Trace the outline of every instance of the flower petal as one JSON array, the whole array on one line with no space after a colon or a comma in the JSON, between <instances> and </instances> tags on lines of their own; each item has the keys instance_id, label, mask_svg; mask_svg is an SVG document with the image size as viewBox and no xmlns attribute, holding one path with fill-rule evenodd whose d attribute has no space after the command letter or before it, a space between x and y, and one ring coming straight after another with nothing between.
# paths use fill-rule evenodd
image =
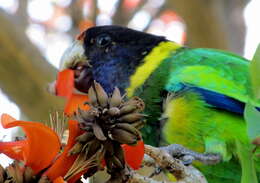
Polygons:
<instances>
[{"instance_id":1,"label":"flower petal","mask_svg":"<svg viewBox=\"0 0 260 183\"><path fill-rule=\"evenodd\" d=\"M44 174L48 176L50 180L55 180L57 177L62 176L62 177L65 176L65 175L72 165L77 157L77 155L74 155L68 156L68 151L72 148L75 143L75 138L81 134L82 134L82 130L80 130L79 126L77 121L71 120L67 123L69 123L69 136L67 145L65 147L63 152L59 157L54 163Z\"/></svg>"},{"instance_id":2,"label":"flower petal","mask_svg":"<svg viewBox=\"0 0 260 183\"><path fill-rule=\"evenodd\" d=\"M26 165L31 167L34 171L36 173L37 173L51 164L51 163L59 151L61 145L59 139L57 135L53 130L41 123L35 122L31 122L15 120L10 116L6 114L3 114L1 118L1 122L4 128L9 128L19 126L23 129L26 135L26 139L25 141L24 139L22 151L23 149L23 161L24 159Z\"/></svg>"},{"instance_id":3,"label":"flower petal","mask_svg":"<svg viewBox=\"0 0 260 183\"><path fill-rule=\"evenodd\" d=\"M126 144L122 145L122 147L124 151L125 159L128 165L135 170L135 169L139 169L141 165L144 155L144 142L142 141L138 141L137 145L133 146L127 145Z\"/></svg>"},{"instance_id":4,"label":"flower petal","mask_svg":"<svg viewBox=\"0 0 260 183\"><path fill-rule=\"evenodd\" d=\"M0 142L0 153L3 153L9 157L16 160L23 160L23 150L26 145L27 145L27 141L25 140L20 140L22 141L8 142Z\"/></svg>"},{"instance_id":5,"label":"flower petal","mask_svg":"<svg viewBox=\"0 0 260 183\"><path fill-rule=\"evenodd\" d=\"M61 176L57 178L52 182L55 183L66 183L66 182Z\"/></svg>"},{"instance_id":6,"label":"flower petal","mask_svg":"<svg viewBox=\"0 0 260 183\"><path fill-rule=\"evenodd\" d=\"M70 98L71 94L72 95L74 87L74 71L70 69L66 69L58 73L56 84L56 94L63 97Z\"/></svg>"},{"instance_id":7,"label":"flower petal","mask_svg":"<svg viewBox=\"0 0 260 183\"><path fill-rule=\"evenodd\" d=\"M25 140L20 140L22 141L8 142L0 142L0 153L3 153L9 157L16 160L23 160L23 150L26 145L27 145L27 141ZM1 122L3 127L5 128L7 124L11 122L17 120L15 119L9 115L5 114L4 113L1 117Z\"/></svg>"},{"instance_id":8,"label":"flower petal","mask_svg":"<svg viewBox=\"0 0 260 183\"><path fill-rule=\"evenodd\" d=\"M83 104L88 101L88 96L86 95L76 94L72 94L70 98L69 97L66 105L64 111L66 115L70 116L77 112L77 111L79 108L83 110L87 110L91 107L87 106L89 105Z\"/></svg>"}]
</instances>

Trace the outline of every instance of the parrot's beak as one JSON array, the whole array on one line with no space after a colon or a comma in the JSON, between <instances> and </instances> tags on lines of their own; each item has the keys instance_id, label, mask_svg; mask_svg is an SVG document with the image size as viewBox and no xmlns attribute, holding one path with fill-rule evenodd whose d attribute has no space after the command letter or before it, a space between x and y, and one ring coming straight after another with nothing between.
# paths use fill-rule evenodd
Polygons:
<instances>
[{"instance_id":1,"label":"parrot's beak","mask_svg":"<svg viewBox=\"0 0 260 183\"><path fill-rule=\"evenodd\" d=\"M93 81L90 67L89 62L84 53L83 41L81 40L76 40L70 47L66 49L62 57L61 56L60 67L60 71L58 74L57 80L49 84L48 89L48 91L52 94L60 96L59 91L63 91L65 87L67 91L69 87L73 93L77 93L82 92L87 93L87 92ZM69 76L68 78L68 70L73 71L73 77ZM73 87L71 83L71 82L73 82Z\"/></svg>"},{"instance_id":2,"label":"parrot's beak","mask_svg":"<svg viewBox=\"0 0 260 183\"><path fill-rule=\"evenodd\" d=\"M77 65L77 63L84 62L88 62L88 61L84 53L83 41L79 40L77 40L68 48L67 48L61 58L60 65L60 70L63 70Z\"/></svg>"}]
</instances>

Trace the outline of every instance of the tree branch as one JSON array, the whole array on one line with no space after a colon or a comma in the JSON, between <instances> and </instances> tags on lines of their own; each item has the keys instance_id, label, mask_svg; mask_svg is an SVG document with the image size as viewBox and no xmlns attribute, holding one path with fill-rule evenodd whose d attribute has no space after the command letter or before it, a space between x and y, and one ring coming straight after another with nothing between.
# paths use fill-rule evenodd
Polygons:
<instances>
[{"instance_id":1,"label":"tree branch","mask_svg":"<svg viewBox=\"0 0 260 183\"><path fill-rule=\"evenodd\" d=\"M191 183L198 182L205 183L207 182L204 176L197 170L191 166L186 166L179 160L174 158L166 151L161 148L157 148L149 145L145 145L145 153L154 159L155 161L161 168L166 169L175 176L178 181L185 183Z\"/></svg>"},{"instance_id":2,"label":"tree branch","mask_svg":"<svg viewBox=\"0 0 260 183\"><path fill-rule=\"evenodd\" d=\"M124 0L119 0L117 4L115 13L113 17L112 16L113 22L113 24L118 25L126 26L128 22L126 20L125 13L123 11L123 6Z\"/></svg>"},{"instance_id":3,"label":"tree branch","mask_svg":"<svg viewBox=\"0 0 260 183\"><path fill-rule=\"evenodd\" d=\"M126 19L126 24L130 22L133 17L134 17L136 13L143 9L143 8L146 4L148 1L149 0L141 0L141 1L138 5L131 13Z\"/></svg>"},{"instance_id":4,"label":"tree branch","mask_svg":"<svg viewBox=\"0 0 260 183\"><path fill-rule=\"evenodd\" d=\"M166 9L166 5L165 4L163 5L158 9L157 10L151 17L148 23L144 28L143 31L146 32L149 28L153 21L155 19L160 16L162 12Z\"/></svg>"},{"instance_id":5,"label":"tree branch","mask_svg":"<svg viewBox=\"0 0 260 183\"><path fill-rule=\"evenodd\" d=\"M180 145L176 144L171 145L162 147L154 147L149 145L145 145L145 154L143 162L143 165L147 167L153 167L157 168L164 169L171 173L178 180L173 183L207 183L206 179L202 173L191 165L185 166L181 160L174 157L183 156L189 156L193 157L192 160L197 160L207 165L216 164L221 160L221 156L214 154L203 154L192 151ZM152 179L152 176L149 177L141 175L129 168L126 168L124 171L126 176L129 175L128 183L172 183L164 180L162 181L157 181Z\"/></svg>"},{"instance_id":6,"label":"tree branch","mask_svg":"<svg viewBox=\"0 0 260 183\"><path fill-rule=\"evenodd\" d=\"M47 84L55 79L57 70L49 64L41 54L29 40L24 32L19 30L19 25L15 24L10 16L0 9L0 20L1 24L0 35L0 63L1 61L0 74L1 79L0 84L1 88L10 98L13 101L17 104L25 115L32 120L42 121L48 119L48 113L52 109L61 107L62 102L55 97L46 92Z\"/></svg>"}]
</instances>

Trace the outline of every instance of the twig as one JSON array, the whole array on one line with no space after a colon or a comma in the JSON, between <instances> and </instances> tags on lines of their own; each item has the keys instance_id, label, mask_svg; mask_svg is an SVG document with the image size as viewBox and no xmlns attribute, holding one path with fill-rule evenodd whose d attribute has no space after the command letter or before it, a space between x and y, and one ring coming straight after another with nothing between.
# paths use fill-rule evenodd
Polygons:
<instances>
[{"instance_id":1,"label":"twig","mask_svg":"<svg viewBox=\"0 0 260 183\"><path fill-rule=\"evenodd\" d=\"M173 182L165 181L157 181L147 177L139 175L139 174L133 171L131 172L131 176L128 182L126 183L171 183ZM179 182L175 182L173 183L177 183Z\"/></svg>"},{"instance_id":2,"label":"twig","mask_svg":"<svg viewBox=\"0 0 260 183\"><path fill-rule=\"evenodd\" d=\"M190 157L192 161L195 160L199 161L204 164L209 165L216 164L220 162L221 158L221 156L217 154L212 154L198 153L188 149L178 144L172 144L168 146L161 147L159 148L165 151L173 157Z\"/></svg>"},{"instance_id":3,"label":"twig","mask_svg":"<svg viewBox=\"0 0 260 183\"><path fill-rule=\"evenodd\" d=\"M176 159L173 158L167 151L160 148L153 147L149 145L145 145L145 154L146 154L153 158L158 165L162 168L166 169L175 176L179 183L183 182L184 183L197 183L195 182L202 183L207 183L207 181L205 178L198 170L191 166L184 166L180 160Z\"/></svg>"}]
</instances>

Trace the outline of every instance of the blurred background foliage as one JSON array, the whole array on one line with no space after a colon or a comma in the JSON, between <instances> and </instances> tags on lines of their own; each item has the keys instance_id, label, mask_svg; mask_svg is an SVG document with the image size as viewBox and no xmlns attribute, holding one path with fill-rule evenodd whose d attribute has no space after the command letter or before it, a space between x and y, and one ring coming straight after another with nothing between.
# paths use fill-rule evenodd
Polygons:
<instances>
[{"instance_id":1,"label":"blurred background foliage","mask_svg":"<svg viewBox=\"0 0 260 183\"><path fill-rule=\"evenodd\" d=\"M62 108L63 101L62 100L52 96L46 92L46 85L55 79L61 55L66 48L80 32L94 25L104 25L113 24L127 26L131 28L159 35L164 35L169 39L186 45L190 47L207 47L228 50L247 57L250 60L260 39L260 23L258 19L260 5L259 0L143 0L0 0L0 64L0 113L6 112L17 118L43 121L48 118L48 112L57 108ZM0 137L6 134L1 133Z\"/></svg>"}]
</instances>

